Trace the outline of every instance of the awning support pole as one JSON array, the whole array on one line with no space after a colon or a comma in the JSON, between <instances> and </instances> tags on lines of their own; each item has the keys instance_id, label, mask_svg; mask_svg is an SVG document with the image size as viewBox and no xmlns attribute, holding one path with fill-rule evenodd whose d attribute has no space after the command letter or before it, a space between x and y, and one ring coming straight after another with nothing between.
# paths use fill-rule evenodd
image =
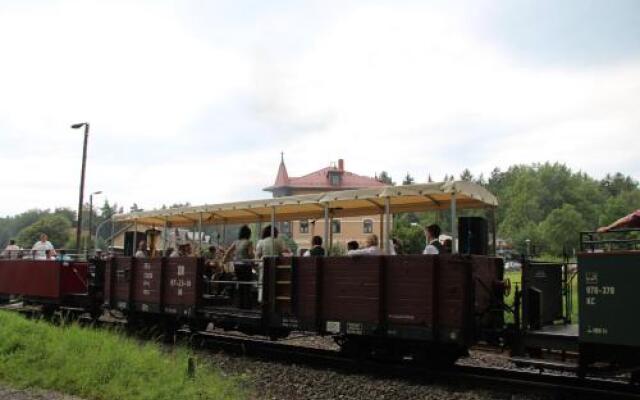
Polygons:
<instances>
[{"instance_id":1,"label":"awning support pole","mask_svg":"<svg viewBox=\"0 0 640 400\"><path fill-rule=\"evenodd\" d=\"M271 214L271 228L270 226L271 232L270 231L271 238L271 253L275 255L275 232L276 212L275 207L272 207Z\"/></svg>"},{"instance_id":2,"label":"awning support pole","mask_svg":"<svg viewBox=\"0 0 640 400\"><path fill-rule=\"evenodd\" d=\"M169 256L166 254L167 244L166 246L168 231L168 219L166 218L164 219L163 236L163 254Z\"/></svg>"},{"instance_id":3,"label":"awning support pole","mask_svg":"<svg viewBox=\"0 0 640 400\"><path fill-rule=\"evenodd\" d=\"M458 253L458 234L457 230L456 199L456 194L454 191L451 195L451 220L452 242L452 253Z\"/></svg>"},{"instance_id":4,"label":"awning support pole","mask_svg":"<svg viewBox=\"0 0 640 400\"><path fill-rule=\"evenodd\" d=\"M324 245L326 248L328 254L329 246L329 209L328 205L324 205L324 226L323 241Z\"/></svg>"},{"instance_id":5,"label":"awning support pole","mask_svg":"<svg viewBox=\"0 0 640 400\"><path fill-rule=\"evenodd\" d=\"M492 248L492 252L494 257L497 253L496 242L497 244L496 233L496 224L495 211L495 207L491 207L490 216L491 222Z\"/></svg>"},{"instance_id":6,"label":"awning support pole","mask_svg":"<svg viewBox=\"0 0 640 400\"><path fill-rule=\"evenodd\" d=\"M390 230L391 226L390 215L390 198L385 196L385 205L384 210L385 208L384 227L383 236L384 244L383 249L384 247L384 254L389 255L390 253Z\"/></svg>"},{"instance_id":7,"label":"awning support pole","mask_svg":"<svg viewBox=\"0 0 640 400\"><path fill-rule=\"evenodd\" d=\"M115 237L114 239L115 229L115 223L113 215L112 215L110 219L111 219L111 236L110 234L111 242L111 249L110 253L108 250L108 254L112 255L114 251L114 243Z\"/></svg>"},{"instance_id":8,"label":"awning support pole","mask_svg":"<svg viewBox=\"0 0 640 400\"><path fill-rule=\"evenodd\" d=\"M199 243L198 247L199 251L199 255L202 256L202 225L203 219L202 212L200 212L199 215L199 222L198 220L199 227L198 225L199 233Z\"/></svg>"},{"instance_id":9,"label":"awning support pole","mask_svg":"<svg viewBox=\"0 0 640 400\"><path fill-rule=\"evenodd\" d=\"M137 251L137 239L138 227L137 218L134 223L134 230L133 249L132 256L136 256L135 255Z\"/></svg>"}]
</instances>

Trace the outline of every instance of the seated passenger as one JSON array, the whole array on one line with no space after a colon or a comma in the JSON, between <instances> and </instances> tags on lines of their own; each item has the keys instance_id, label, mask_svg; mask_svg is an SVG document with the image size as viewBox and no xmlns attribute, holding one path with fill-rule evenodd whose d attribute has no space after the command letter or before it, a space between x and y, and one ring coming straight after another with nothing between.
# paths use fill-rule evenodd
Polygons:
<instances>
[{"instance_id":1,"label":"seated passenger","mask_svg":"<svg viewBox=\"0 0 640 400\"><path fill-rule=\"evenodd\" d=\"M21 250L19 246L15 244L15 240L11 239L6 247L2 253L2 257L4 258L17 259L19 258L20 250Z\"/></svg>"},{"instance_id":2,"label":"seated passenger","mask_svg":"<svg viewBox=\"0 0 640 400\"><path fill-rule=\"evenodd\" d=\"M322 246L323 242L322 237L318 236L313 236L312 241L312 248L308 250L304 253L304 256L324 256L325 254L325 250Z\"/></svg>"},{"instance_id":3,"label":"seated passenger","mask_svg":"<svg viewBox=\"0 0 640 400\"><path fill-rule=\"evenodd\" d=\"M256 246L256 250L255 254L257 258L272 256L289 255L292 253L290 251L282 239L278 237L278 230L274 226L274 238L271 237L271 226L269 225L263 229L262 238Z\"/></svg>"},{"instance_id":4,"label":"seated passenger","mask_svg":"<svg viewBox=\"0 0 640 400\"><path fill-rule=\"evenodd\" d=\"M251 288L247 283L254 280L253 273L253 263L254 255L253 246L251 240L251 230L247 225L243 225L239 231L238 238L226 251L222 260L223 264L227 262L232 258L237 281L244 282L238 286L239 297L238 300L240 308L251 308L252 301Z\"/></svg>"},{"instance_id":5,"label":"seated passenger","mask_svg":"<svg viewBox=\"0 0 640 400\"><path fill-rule=\"evenodd\" d=\"M392 238L390 241L390 255L395 255L402 254L402 249L401 242L396 238Z\"/></svg>"},{"instance_id":6,"label":"seated passenger","mask_svg":"<svg viewBox=\"0 0 640 400\"><path fill-rule=\"evenodd\" d=\"M135 254L135 258L147 258L149 254L147 249L147 245L145 240L141 240L138 244L137 250Z\"/></svg>"},{"instance_id":7,"label":"seated passenger","mask_svg":"<svg viewBox=\"0 0 640 400\"><path fill-rule=\"evenodd\" d=\"M359 248L359 244L357 241L353 240L347 243L347 255L350 255L351 252L358 249Z\"/></svg>"},{"instance_id":8,"label":"seated passenger","mask_svg":"<svg viewBox=\"0 0 640 400\"><path fill-rule=\"evenodd\" d=\"M169 247L165 250L164 255L166 257L178 257L178 251L172 247Z\"/></svg>"},{"instance_id":9,"label":"seated passenger","mask_svg":"<svg viewBox=\"0 0 640 400\"><path fill-rule=\"evenodd\" d=\"M348 255L380 255L381 252L378 246L378 237L374 234L367 236L364 248L355 250L348 251Z\"/></svg>"},{"instance_id":10,"label":"seated passenger","mask_svg":"<svg viewBox=\"0 0 640 400\"><path fill-rule=\"evenodd\" d=\"M426 239L427 244L422 254L429 254L436 255L442 253L442 246L439 240L440 232L441 232L440 228L437 224L433 224L426 227L425 231Z\"/></svg>"},{"instance_id":11,"label":"seated passenger","mask_svg":"<svg viewBox=\"0 0 640 400\"><path fill-rule=\"evenodd\" d=\"M442 253L446 253L448 254L452 253L452 240L448 238L444 240L442 244Z\"/></svg>"},{"instance_id":12,"label":"seated passenger","mask_svg":"<svg viewBox=\"0 0 640 400\"><path fill-rule=\"evenodd\" d=\"M46 260L57 255L56 254L54 247L51 242L48 241L48 236L43 233L40 236L40 240L35 243L32 248L33 254L33 258L39 260Z\"/></svg>"}]
</instances>

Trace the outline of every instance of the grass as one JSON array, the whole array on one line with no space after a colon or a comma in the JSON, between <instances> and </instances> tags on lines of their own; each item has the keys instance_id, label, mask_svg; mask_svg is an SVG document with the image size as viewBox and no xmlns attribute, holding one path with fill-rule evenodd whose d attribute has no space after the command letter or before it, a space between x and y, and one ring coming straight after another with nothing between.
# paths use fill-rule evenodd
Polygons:
<instances>
[{"instance_id":1,"label":"grass","mask_svg":"<svg viewBox=\"0 0 640 400\"><path fill-rule=\"evenodd\" d=\"M63 392L89 399L155 400L170 399L235 399L247 397L247 392L241 389L241 379L225 377L211 365L207 365L202 359L194 358L197 366L195 376L190 377L187 373L188 359L193 356L187 349L177 346L169 351L153 342L141 343L112 331L79 327L75 324L62 327L56 326L40 321L28 320L16 314L0 311L0 381L19 388L33 387Z\"/></svg>"},{"instance_id":2,"label":"grass","mask_svg":"<svg viewBox=\"0 0 640 400\"><path fill-rule=\"evenodd\" d=\"M510 279L512 287L510 295L505 299L505 303L509 305L513 305L516 283L522 290L521 279L521 271L505 271L505 278ZM578 323L578 296L577 277L574 277L571 282L572 290L572 302L571 319L572 323ZM509 322L513 322L513 316L511 313L505 312L505 321Z\"/></svg>"}]
</instances>

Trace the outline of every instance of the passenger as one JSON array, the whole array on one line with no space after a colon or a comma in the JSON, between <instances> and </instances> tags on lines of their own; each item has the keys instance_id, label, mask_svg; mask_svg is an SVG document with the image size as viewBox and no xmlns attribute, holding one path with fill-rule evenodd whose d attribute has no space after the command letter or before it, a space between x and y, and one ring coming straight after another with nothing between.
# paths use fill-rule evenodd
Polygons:
<instances>
[{"instance_id":1,"label":"passenger","mask_svg":"<svg viewBox=\"0 0 640 400\"><path fill-rule=\"evenodd\" d=\"M173 247L169 247L165 250L164 255L166 257L172 257L170 258L178 257L179 255L178 251L174 248Z\"/></svg>"},{"instance_id":2,"label":"passenger","mask_svg":"<svg viewBox=\"0 0 640 400\"><path fill-rule=\"evenodd\" d=\"M257 245L255 254L257 258L272 256L289 255L292 254L282 239L278 237L278 230L274 226L274 238L271 237L271 226L269 225L263 229L262 236L262 240L259 241Z\"/></svg>"},{"instance_id":3,"label":"passenger","mask_svg":"<svg viewBox=\"0 0 640 400\"><path fill-rule=\"evenodd\" d=\"M147 245L145 240L141 240L138 244L137 250L135 254L135 258L146 258L150 255L147 249Z\"/></svg>"},{"instance_id":4,"label":"passenger","mask_svg":"<svg viewBox=\"0 0 640 400\"><path fill-rule=\"evenodd\" d=\"M304 253L304 256L324 256L325 254L325 250L322 246L323 242L322 237L318 236L313 236L312 241L312 248L308 250Z\"/></svg>"},{"instance_id":5,"label":"passenger","mask_svg":"<svg viewBox=\"0 0 640 400\"><path fill-rule=\"evenodd\" d=\"M54 247L51 242L48 241L48 236L43 233L40 236L40 240L35 243L32 248L33 254L34 259L41 260L46 260L51 257L55 257L56 253Z\"/></svg>"},{"instance_id":6,"label":"passenger","mask_svg":"<svg viewBox=\"0 0 640 400\"><path fill-rule=\"evenodd\" d=\"M378 237L374 234L372 234L366 237L366 245L363 249L350 250L347 255L380 255L381 252L378 246Z\"/></svg>"},{"instance_id":7,"label":"passenger","mask_svg":"<svg viewBox=\"0 0 640 400\"><path fill-rule=\"evenodd\" d=\"M452 240L449 238L448 238L444 240L442 244L442 253L446 253L448 254L452 253Z\"/></svg>"},{"instance_id":8,"label":"passenger","mask_svg":"<svg viewBox=\"0 0 640 400\"><path fill-rule=\"evenodd\" d=\"M240 282L246 282L240 284L238 288L239 296L239 308L251 308L252 304L251 293L251 287L247 282L253 281L253 266L254 252L251 240L251 230L247 225L243 225L239 231L238 238L226 251L222 260L225 265L229 260L233 258L233 262L236 279Z\"/></svg>"},{"instance_id":9,"label":"passenger","mask_svg":"<svg viewBox=\"0 0 640 400\"><path fill-rule=\"evenodd\" d=\"M223 263L233 260L235 262L246 262L254 259L254 254L253 245L250 239L251 237L251 229L247 225L243 225L239 230L238 239L225 251L223 259ZM211 246L210 248L216 246Z\"/></svg>"},{"instance_id":10,"label":"passenger","mask_svg":"<svg viewBox=\"0 0 640 400\"><path fill-rule=\"evenodd\" d=\"M359 248L359 244L357 241L353 240L347 243L347 255L350 255L351 252L358 249Z\"/></svg>"},{"instance_id":11,"label":"passenger","mask_svg":"<svg viewBox=\"0 0 640 400\"><path fill-rule=\"evenodd\" d=\"M429 254L436 255L442 253L442 246L439 240L440 232L441 232L440 228L437 224L433 224L426 227L425 232L426 237L427 241L427 244L422 254Z\"/></svg>"},{"instance_id":12,"label":"passenger","mask_svg":"<svg viewBox=\"0 0 640 400\"><path fill-rule=\"evenodd\" d=\"M393 238L391 239L390 248L390 255L397 255L402 254L402 248L401 243L397 238Z\"/></svg>"},{"instance_id":13,"label":"passenger","mask_svg":"<svg viewBox=\"0 0 640 400\"><path fill-rule=\"evenodd\" d=\"M2 258L18 259L21 249L18 245L15 244L15 240L11 239L6 247L2 253Z\"/></svg>"}]
</instances>

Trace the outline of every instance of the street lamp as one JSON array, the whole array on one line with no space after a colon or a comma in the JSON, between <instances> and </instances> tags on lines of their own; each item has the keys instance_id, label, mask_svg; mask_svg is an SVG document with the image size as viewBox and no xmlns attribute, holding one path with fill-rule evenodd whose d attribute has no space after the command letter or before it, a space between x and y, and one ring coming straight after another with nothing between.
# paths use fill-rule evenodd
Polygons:
<instances>
[{"instance_id":1,"label":"street lamp","mask_svg":"<svg viewBox=\"0 0 640 400\"><path fill-rule=\"evenodd\" d=\"M88 242L90 243L92 239L92 225L93 203L93 196L96 195L102 194L102 191L95 191L90 194L89 211L89 219L88 223L89 231L89 235ZM85 241L85 255L88 254L88 248L87 241Z\"/></svg>"},{"instance_id":2,"label":"street lamp","mask_svg":"<svg viewBox=\"0 0 640 400\"><path fill-rule=\"evenodd\" d=\"M78 212L78 220L76 232L76 254L80 254L81 239L82 219L83 198L85 177L87 146L89 130L89 122L84 122L71 125L71 129L79 129L84 127L84 134L83 151L82 160L81 175L79 195Z\"/></svg>"}]
</instances>

